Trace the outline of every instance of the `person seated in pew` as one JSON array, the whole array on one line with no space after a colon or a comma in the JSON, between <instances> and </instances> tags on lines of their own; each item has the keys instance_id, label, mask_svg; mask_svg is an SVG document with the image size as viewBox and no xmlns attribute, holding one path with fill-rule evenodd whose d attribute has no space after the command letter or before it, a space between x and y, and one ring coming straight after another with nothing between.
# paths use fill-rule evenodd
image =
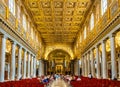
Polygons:
<instances>
[{"instance_id":1,"label":"person seated in pew","mask_svg":"<svg viewBox=\"0 0 120 87\"><path fill-rule=\"evenodd\" d=\"M45 76L42 82L44 83L48 83L49 81L50 80L46 77L48 76Z\"/></svg>"},{"instance_id":2,"label":"person seated in pew","mask_svg":"<svg viewBox=\"0 0 120 87\"><path fill-rule=\"evenodd\" d=\"M75 81L75 76L73 74L72 77L71 81Z\"/></svg>"},{"instance_id":3,"label":"person seated in pew","mask_svg":"<svg viewBox=\"0 0 120 87\"><path fill-rule=\"evenodd\" d=\"M42 78L40 77L38 78L36 79L38 79L41 84L42 82Z\"/></svg>"},{"instance_id":4,"label":"person seated in pew","mask_svg":"<svg viewBox=\"0 0 120 87\"><path fill-rule=\"evenodd\" d=\"M78 76L77 81L80 81L81 80L80 76Z\"/></svg>"},{"instance_id":5,"label":"person seated in pew","mask_svg":"<svg viewBox=\"0 0 120 87\"><path fill-rule=\"evenodd\" d=\"M23 76L21 75L22 76L18 79L21 80L22 80Z\"/></svg>"},{"instance_id":6,"label":"person seated in pew","mask_svg":"<svg viewBox=\"0 0 120 87\"><path fill-rule=\"evenodd\" d=\"M116 76L114 75L112 80L117 80Z\"/></svg>"},{"instance_id":7,"label":"person seated in pew","mask_svg":"<svg viewBox=\"0 0 120 87\"><path fill-rule=\"evenodd\" d=\"M88 76L88 78L93 78L91 73L89 73Z\"/></svg>"}]
</instances>

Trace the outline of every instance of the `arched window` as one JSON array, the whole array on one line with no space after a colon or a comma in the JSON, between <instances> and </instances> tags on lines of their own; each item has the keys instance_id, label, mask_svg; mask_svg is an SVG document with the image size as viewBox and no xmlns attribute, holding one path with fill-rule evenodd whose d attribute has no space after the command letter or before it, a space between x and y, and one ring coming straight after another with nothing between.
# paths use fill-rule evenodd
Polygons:
<instances>
[{"instance_id":1,"label":"arched window","mask_svg":"<svg viewBox=\"0 0 120 87\"><path fill-rule=\"evenodd\" d=\"M26 18L25 14L23 14L23 18L22 23L23 23L23 27L26 33L27 28L26 30L26 28L27 24L26 26Z\"/></svg>"},{"instance_id":2,"label":"arched window","mask_svg":"<svg viewBox=\"0 0 120 87\"><path fill-rule=\"evenodd\" d=\"M15 0L9 0L9 9L12 14L15 15Z\"/></svg>"},{"instance_id":3,"label":"arched window","mask_svg":"<svg viewBox=\"0 0 120 87\"><path fill-rule=\"evenodd\" d=\"M17 18L20 23L20 18L21 20L20 15L21 17L20 13L21 15L21 10L19 5L17 5Z\"/></svg>"},{"instance_id":4,"label":"arched window","mask_svg":"<svg viewBox=\"0 0 120 87\"><path fill-rule=\"evenodd\" d=\"M31 36L33 40L33 27L31 27Z\"/></svg>"},{"instance_id":5,"label":"arched window","mask_svg":"<svg viewBox=\"0 0 120 87\"><path fill-rule=\"evenodd\" d=\"M36 36L36 41L38 44L38 33Z\"/></svg>"},{"instance_id":6,"label":"arched window","mask_svg":"<svg viewBox=\"0 0 120 87\"><path fill-rule=\"evenodd\" d=\"M35 32L33 28L33 38L35 41Z\"/></svg>"},{"instance_id":7,"label":"arched window","mask_svg":"<svg viewBox=\"0 0 120 87\"><path fill-rule=\"evenodd\" d=\"M80 33L80 42L82 42L82 37Z\"/></svg>"},{"instance_id":8,"label":"arched window","mask_svg":"<svg viewBox=\"0 0 120 87\"><path fill-rule=\"evenodd\" d=\"M31 22L27 21L27 31L30 35L30 23Z\"/></svg>"},{"instance_id":9,"label":"arched window","mask_svg":"<svg viewBox=\"0 0 120 87\"><path fill-rule=\"evenodd\" d=\"M84 28L84 39L86 39L86 25Z\"/></svg>"},{"instance_id":10,"label":"arched window","mask_svg":"<svg viewBox=\"0 0 120 87\"><path fill-rule=\"evenodd\" d=\"M101 12L102 16L106 11L107 9L107 0L101 0Z\"/></svg>"},{"instance_id":11,"label":"arched window","mask_svg":"<svg viewBox=\"0 0 120 87\"><path fill-rule=\"evenodd\" d=\"M90 20L90 30L92 30L94 26L94 14L92 12Z\"/></svg>"},{"instance_id":12,"label":"arched window","mask_svg":"<svg viewBox=\"0 0 120 87\"><path fill-rule=\"evenodd\" d=\"M96 22L98 22L100 17L100 6L101 5L97 4L96 9L96 16L95 14L96 18Z\"/></svg>"}]
</instances>

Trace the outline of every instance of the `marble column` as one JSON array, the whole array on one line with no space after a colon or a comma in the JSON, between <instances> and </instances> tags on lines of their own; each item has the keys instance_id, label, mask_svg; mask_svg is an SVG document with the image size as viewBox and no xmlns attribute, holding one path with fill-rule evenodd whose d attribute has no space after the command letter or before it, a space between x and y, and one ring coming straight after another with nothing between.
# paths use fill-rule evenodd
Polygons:
<instances>
[{"instance_id":1,"label":"marble column","mask_svg":"<svg viewBox=\"0 0 120 87\"><path fill-rule=\"evenodd\" d=\"M87 53L87 57L88 67L88 75L90 72L90 53Z\"/></svg>"},{"instance_id":2,"label":"marble column","mask_svg":"<svg viewBox=\"0 0 120 87\"><path fill-rule=\"evenodd\" d=\"M116 56L115 43L115 36L113 35L110 36L110 41L111 53L111 59L112 71L112 80L114 77L117 78L117 69L116 60Z\"/></svg>"},{"instance_id":3,"label":"marble column","mask_svg":"<svg viewBox=\"0 0 120 87\"><path fill-rule=\"evenodd\" d=\"M118 59L118 63L119 75L119 79L120 77L120 53Z\"/></svg>"},{"instance_id":4,"label":"marble column","mask_svg":"<svg viewBox=\"0 0 120 87\"><path fill-rule=\"evenodd\" d=\"M74 62L74 75L77 75L78 77L78 61L76 59Z\"/></svg>"},{"instance_id":5,"label":"marble column","mask_svg":"<svg viewBox=\"0 0 120 87\"><path fill-rule=\"evenodd\" d=\"M78 76L80 76L80 60L77 61L78 65Z\"/></svg>"},{"instance_id":6,"label":"marble column","mask_svg":"<svg viewBox=\"0 0 120 87\"><path fill-rule=\"evenodd\" d=\"M21 56L22 57L21 53L22 51L22 47L20 45L18 52L18 68L17 75L17 79L20 79L21 75L22 77L21 72L21 58L22 60Z\"/></svg>"},{"instance_id":7,"label":"marble column","mask_svg":"<svg viewBox=\"0 0 120 87\"><path fill-rule=\"evenodd\" d=\"M74 73L74 62L75 61L71 60L71 65L70 63L71 67L70 69L72 76Z\"/></svg>"},{"instance_id":8,"label":"marble column","mask_svg":"<svg viewBox=\"0 0 120 87\"><path fill-rule=\"evenodd\" d=\"M33 68L34 66L33 77L36 77L36 58L34 56L33 60L34 64Z\"/></svg>"},{"instance_id":9,"label":"marble column","mask_svg":"<svg viewBox=\"0 0 120 87\"><path fill-rule=\"evenodd\" d=\"M91 73L94 78L95 76L95 66L94 61L93 50L91 50L90 54L91 52Z\"/></svg>"},{"instance_id":10,"label":"marble column","mask_svg":"<svg viewBox=\"0 0 120 87\"><path fill-rule=\"evenodd\" d=\"M87 56L86 54L84 58L85 68L85 75L87 78L88 74L88 69L87 60Z\"/></svg>"},{"instance_id":11,"label":"marble column","mask_svg":"<svg viewBox=\"0 0 120 87\"><path fill-rule=\"evenodd\" d=\"M98 46L94 47L96 48L96 60L97 68L96 66L97 74L97 78L100 78L100 65L99 54L99 50Z\"/></svg>"},{"instance_id":12,"label":"marble column","mask_svg":"<svg viewBox=\"0 0 120 87\"><path fill-rule=\"evenodd\" d=\"M15 55L16 43L14 42L12 42L12 49L11 60L10 73L10 78L11 80L15 80L15 76L16 72L15 74L16 67L16 63L15 58L16 60Z\"/></svg>"},{"instance_id":13,"label":"marble column","mask_svg":"<svg viewBox=\"0 0 120 87\"><path fill-rule=\"evenodd\" d=\"M8 81L10 78L10 64L8 64Z\"/></svg>"},{"instance_id":14,"label":"marble column","mask_svg":"<svg viewBox=\"0 0 120 87\"><path fill-rule=\"evenodd\" d=\"M30 53L28 53L28 68L27 73L27 77L30 78Z\"/></svg>"},{"instance_id":15,"label":"marble column","mask_svg":"<svg viewBox=\"0 0 120 87\"><path fill-rule=\"evenodd\" d=\"M1 39L1 43L0 46L1 44L0 55L0 82L4 82L4 79L5 75L4 77L5 69L5 58L6 44L6 38L7 38L4 34Z\"/></svg>"},{"instance_id":16,"label":"marble column","mask_svg":"<svg viewBox=\"0 0 120 87\"><path fill-rule=\"evenodd\" d=\"M25 49L24 51L24 57L23 64L24 62L23 73L23 78L26 78L26 55L27 51Z\"/></svg>"},{"instance_id":17,"label":"marble column","mask_svg":"<svg viewBox=\"0 0 120 87\"><path fill-rule=\"evenodd\" d=\"M33 56L31 54L31 77L33 77Z\"/></svg>"},{"instance_id":18,"label":"marble column","mask_svg":"<svg viewBox=\"0 0 120 87\"><path fill-rule=\"evenodd\" d=\"M40 76L44 75L44 69L43 60L40 59L39 62L39 71L38 75Z\"/></svg>"},{"instance_id":19,"label":"marble column","mask_svg":"<svg viewBox=\"0 0 120 87\"><path fill-rule=\"evenodd\" d=\"M108 75L107 74L107 66L106 53L106 44L104 40L102 43L102 75L103 79L106 79Z\"/></svg>"},{"instance_id":20,"label":"marble column","mask_svg":"<svg viewBox=\"0 0 120 87\"><path fill-rule=\"evenodd\" d=\"M42 63L42 60L39 60L39 64L38 71L38 76L41 76L41 72L42 68L41 70Z\"/></svg>"},{"instance_id":21,"label":"marble column","mask_svg":"<svg viewBox=\"0 0 120 87\"><path fill-rule=\"evenodd\" d=\"M86 75L85 74L85 70L84 63L84 55L82 58L82 76Z\"/></svg>"},{"instance_id":22,"label":"marble column","mask_svg":"<svg viewBox=\"0 0 120 87\"><path fill-rule=\"evenodd\" d=\"M41 69L42 75L45 75L44 70L44 64L42 60L42 66L41 67L42 71Z\"/></svg>"},{"instance_id":23,"label":"marble column","mask_svg":"<svg viewBox=\"0 0 120 87\"><path fill-rule=\"evenodd\" d=\"M44 74L47 75L47 61L44 61Z\"/></svg>"}]
</instances>

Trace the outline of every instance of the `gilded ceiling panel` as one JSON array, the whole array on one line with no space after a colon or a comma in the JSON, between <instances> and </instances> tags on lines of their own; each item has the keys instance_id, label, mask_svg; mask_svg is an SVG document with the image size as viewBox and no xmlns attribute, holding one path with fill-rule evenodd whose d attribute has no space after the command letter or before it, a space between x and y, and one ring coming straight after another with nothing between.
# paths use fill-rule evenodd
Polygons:
<instances>
[{"instance_id":1,"label":"gilded ceiling panel","mask_svg":"<svg viewBox=\"0 0 120 87\"><path fill-rule=\"evenodd\" d=\"M26 2L24 4L33 17L32 16L33 22L38 26L36 26L40 33L45 43L54 43L52 42L60 43L60 42L64 43L68 43L72 44L74 41L79 30L81 25L81 22L84 21L84 16L89 7L91 3L91 0L22 0Z\"/></svg>"}]
</instances>

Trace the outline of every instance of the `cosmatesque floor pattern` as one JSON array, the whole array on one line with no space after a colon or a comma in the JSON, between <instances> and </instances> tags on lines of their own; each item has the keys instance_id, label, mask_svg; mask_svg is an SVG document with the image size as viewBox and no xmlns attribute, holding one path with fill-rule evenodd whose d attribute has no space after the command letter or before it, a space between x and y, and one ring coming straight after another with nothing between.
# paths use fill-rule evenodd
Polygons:
<instances>
[{"instance_id":1,"label":"cosmatesque floor pattern","mask_svg":"<svg viewBox=\"0 0 120 87\"><path fill-rule=\"evenodd\" d=\"M65 81L61 79L56 79L58 80L53 81L49 87L69 87L69 86Z\"/></svg>"}]
</instances>

